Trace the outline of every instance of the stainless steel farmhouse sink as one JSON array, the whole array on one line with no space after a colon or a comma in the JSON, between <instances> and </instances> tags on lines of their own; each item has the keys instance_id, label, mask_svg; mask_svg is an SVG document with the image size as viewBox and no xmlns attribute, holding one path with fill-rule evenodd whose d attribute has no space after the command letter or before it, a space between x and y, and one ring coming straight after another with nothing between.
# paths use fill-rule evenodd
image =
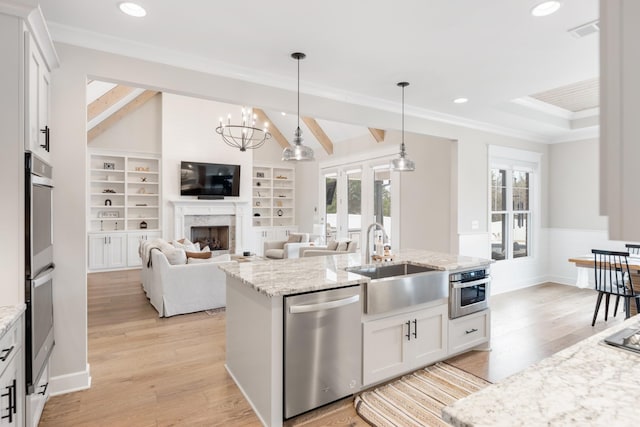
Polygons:
<instances>
[{"instance_id":1,"label":"stainless steel farmhouse sink","mask_svg":"<svg viewBox=\"0 0 640 427\"><path fill-rule=\"evenodd\" d=\"M448 272L433 269L408 262L402 264L361 266L346 268L347 271L368 277L372 280L364 286L365 294L365 300L364 309L366 314L376 314L437 300L449 297Z\"/></svg>"}]
</instances>

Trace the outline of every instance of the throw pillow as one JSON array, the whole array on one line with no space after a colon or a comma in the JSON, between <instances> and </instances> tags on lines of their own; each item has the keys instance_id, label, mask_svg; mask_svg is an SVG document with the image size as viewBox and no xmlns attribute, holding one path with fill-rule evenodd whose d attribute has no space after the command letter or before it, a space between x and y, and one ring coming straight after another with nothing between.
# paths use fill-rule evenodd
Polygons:
<instances>
[{"instance_id":1,"label":"throw pillow","mask_svg":"<svg viewBox=\"0 0 640 427\"><path fill-rule=\"evenodd\" d=\"M211 258L212 253L210 251L208 252L196 252L186 251L186 254L187 258L192 258L207 259Z\"/></svg>"},{"instance_id":2,"label":"throw pillow","mask_svg":"<svg viewBox=\"0 0 640 427\"><path fill-rule=\"evenodd\" d=\"M297 243L301 242L301 235L292 233L293 234L290 234L288 238L287 243Z\"/></svg>"},{"instance_id":3,"label":"throw pillow","mask_svg":"<svg viewBox=\"0 0 640 427\"><path fill-rule=\"evenodd\" d=\"M334 251L337 250L338 246L338 242L334 240L332 240L327 243L327 249L330 250Z\"/></svg>"},{"instance_id":4,"label":"throw pillow","mask_svg":"<svg viewBox=\"0 0 640 427\"><path fill-rule=\"evenodd\" d=\"M183 250L191 252L198 252L200 251L199 244L195 244L184 237L183 239L173 241L172 244L177 248L183 249Z\"/></svg>"},{"instance_id":5,"label":"throw pillow","mask_svg":"<svg viewBox=\"0 0 640 427\"><path fill-rule=\"evenodd\" d=\"M168 243L164 242L159 246L159 248L168 260L169 264L173 265L177 265L186 264L187 260L186 254L184 249L177 248Z\"/></svg>"},{"instance_id":6,"label":"throw pillow","mask_svg":"<svg viewBox=\"0 0 640 427\"><path fill-rule=\"evenodd\" d=\"M351 253L356 251L357 247L357 241L352 241L348 242L347 248L346 250Z\"/></svg>"},{"instance_id":7,"label":"throw pillow","mask_svg":"<svg viewBox=\"0 0 640 427\"><path fill-rule=\"evenodd\" d=\"M346 251L350 242L351 241L341 241L343 242L339 242L337 246L336 251Z\"/></svg>"}]
</instances>

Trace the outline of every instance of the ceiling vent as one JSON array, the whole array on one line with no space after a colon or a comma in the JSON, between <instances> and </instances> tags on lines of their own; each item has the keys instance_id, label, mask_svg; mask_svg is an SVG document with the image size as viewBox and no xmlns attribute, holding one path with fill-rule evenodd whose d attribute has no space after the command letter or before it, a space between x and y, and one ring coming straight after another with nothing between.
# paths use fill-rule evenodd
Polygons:
<instances>
[{"instance_id":1,"label":"ceiling vent","mask_svg":"<svg viewBox=\"0 0 640 427\"><path fill-rule=\"evenodd\" d=\"M598 33L600 29L599 24L599 20L595 20L579 26L567 31L576 38L582 38L592 34Z\"/></svg>"}]
</instances>

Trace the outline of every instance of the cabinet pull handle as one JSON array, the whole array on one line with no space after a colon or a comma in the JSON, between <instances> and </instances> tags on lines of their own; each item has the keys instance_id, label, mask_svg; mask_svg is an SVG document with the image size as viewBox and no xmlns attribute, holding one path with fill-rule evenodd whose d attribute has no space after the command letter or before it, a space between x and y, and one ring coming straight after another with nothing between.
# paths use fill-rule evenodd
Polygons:
<instances>
[{"instance_id":1,"label":"cabinet pull handle","mask_svg":"<svg viewBox=\"0 0 640 427\"><path fill-rule=\"evenodd\" d=\"M417 338L417 319L415 319L413 320L414 326L414 330L413 334L414 338L418 339Z\"/></svg>"},{"instance_id":2,"label":"cabinet pull handle","mask_svg":"<svg viewBox=\"0 0 640 427\"><path fill-rule=\"evenodd\" d=\"M1 351L4 353L1 357L0 355L0 361L5 362L13 350L15 346L13 344L10 348L4 349Z\"/></svg>"},{"instance_id":3,"label":"cabinet pull handle","mask_svg":"<svg viewBox=\"0 0 640 427\"><path fill-rule=\"evenodd\" d=\"M6 386L7 392L0 395L0 397L8 397L9 401L6 409L9 414L0 417L0 419L8 419L8 422L11 423L13 422L13 416L16 412L16 390L15 392L16 386L16 380L14 379L11 386Z\"/></svg>"},{"instance_id":4,"label":"cabinet pull handle","mask_svg":"<svg viewBox=\"0 0 640 427\"><path fill-rule=\"evenodd\" d=\"M17 401L18 403L17 396L17 380L15 379L14 378L12 386L13 390L12 389L13 395L13 414L17 414Z\"/></svg>"},{"instance_id":5,"label":"cabinet pull handle","mask_svg":"<svg viewBox=\"0 0 640 427\"><path fill-rule=\"evenodd\" d=\"M38 392L38 394L43 395L47 394L46 393L46 391L48 387L48 382L46 383L45 384L40 386L42 389L42 391Z\"/></svg>"},{"instance_id":6,"label":"cabinet pull handle","mask_svg":"<svg viewBox=\"0 0 640 427\"><path fill-rule=\"evenodd\" d=\"M40 129L40 132L44 134L45 136L45 143L40 145L40 147L44 148L48 153L50 150L50 128L46 125L44 129Z\"/></svg>"},{"instance_id":7,"label":"cabinet pull handle","mask_svg":"<svg viewBox=\"0 0 640 427\"><path fill-rule=\"evenodd\" d=\"M409 342L411 338L411 321L407 321L406 323L407 327L407 334L405 335L407 338Z\"/></svg>"},{"instance_id":8,"label":"cabinet pull handle","mask_svg":"<svg viewBox=\"0 0 640 427\"><path fill-rule=\"evenodd\" d=\"M111 244L111 236L109 236L108 240L109 238L109 244Z\"/></svg>"},{"instance_id":9,"label":"cabinet pull handle","mask_svg":"<svg viewBox=\"0 0 640 427\"><path fill-rule=\"evenodd\" d=\"M466 330L465 332L466 334L470 334L478 331L478 329L477 328L473 328L470 330Z\"/></svg>"}]
</instances>

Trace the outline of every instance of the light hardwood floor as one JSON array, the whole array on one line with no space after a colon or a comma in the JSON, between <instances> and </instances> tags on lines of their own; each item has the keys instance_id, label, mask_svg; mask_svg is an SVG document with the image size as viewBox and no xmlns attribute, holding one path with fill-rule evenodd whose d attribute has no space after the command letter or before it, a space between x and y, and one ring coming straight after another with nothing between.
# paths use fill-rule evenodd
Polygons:
<instances>
[{"instance_id":1,"label":"light hardwood floor","mask_svg":"<svg viewBox=\"0 0 640 427\"><path fill-rule=\"evenodd\" d=\"M52 397L45 407L40 426L259 426L259 421L224 368L225 350L225 312L208 314L204 312L159 319L141 289L138 270L119 272L90 274L88 281L88 311L89 359L93 386L88 390ZM580 340L621 321L622 315L605 323L601 316L593 329L590 325L595 301L594 291L549 283L497 296L492 299L492 352L467 352L448 361L454 365L494 382L520 370ZM365 422L357 417L350 398L290 421L288 425L321 426L367 426Z\"/></svg>"}]
</instances>

